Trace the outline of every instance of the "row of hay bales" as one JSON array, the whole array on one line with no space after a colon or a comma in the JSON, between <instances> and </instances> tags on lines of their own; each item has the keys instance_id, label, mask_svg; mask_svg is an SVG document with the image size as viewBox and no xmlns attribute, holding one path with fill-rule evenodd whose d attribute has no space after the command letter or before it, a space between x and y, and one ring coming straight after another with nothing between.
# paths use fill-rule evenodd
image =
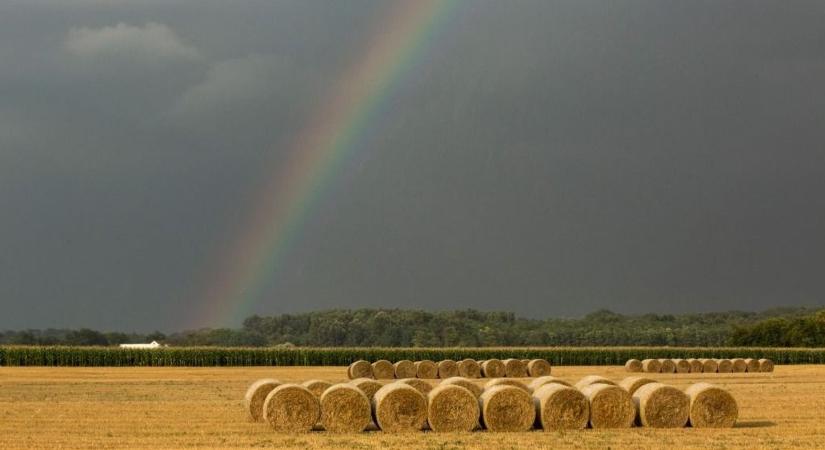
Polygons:
<instances>
[{"instance_id":1,"label":"row of hay bales","mask_svg":"<svg viewBox=\"0 0 825 450\"><path fill-rule=\"evenodd\" d=\"M526 431L536 428L547 431L592 428L626 428L634 425L659 428L692 427L732 427L739 415L736 400L724 389L705 383L694 384L685 391L642 377L632 376L618 383L596 375L583 378L574 385L553 376L540 377L527 384L514 379L500 378L491 380L482 386L466 377L452 377L444 380L434 387L428 382L415 378L408 378L384 384L371 378L362 378L343 383L334 384L313 379L302 384L283 384L273 379L258 380L250 386L245 397L245 408L251 420L265 423L278 432L308 432L320 425L325 431L337 433L356 433L375 427L386 432L413 432L427 429L438 432L452 432L481 430L509 432Z\"/></svg>"},{"instance_id":2,"label":"row of hay bales","mask_svg":"<svg viewBox=\"0 0 825 450\"><path fill-rule=\"evenodd\" d=\"M551 365L546 359L491 359L479 361L471 359L465 359L458 361L448 359L437 362L426 360L417 361L401 360L394 363L387 360L379 360L372 363L362 360L355 361L348 367L347 374L349 379L367 378L382 379L404 379L409 378L432 379L446 379L458 376L468 378L518 378L546 376L551 374Z\"/></svg>"},{"instance_id":3,"label":"row of hay bales","mask_svg":"<svg viewBox=\"0 0 825 450\"><path fill-rule=\"evenodd\" d=\"M737 373L774 372L774 362L769 359L735 358L733 359L647 359L641 360L631 359L626 362L625 367L628 372L667 373Z\"/></svg>"}]
</instances>

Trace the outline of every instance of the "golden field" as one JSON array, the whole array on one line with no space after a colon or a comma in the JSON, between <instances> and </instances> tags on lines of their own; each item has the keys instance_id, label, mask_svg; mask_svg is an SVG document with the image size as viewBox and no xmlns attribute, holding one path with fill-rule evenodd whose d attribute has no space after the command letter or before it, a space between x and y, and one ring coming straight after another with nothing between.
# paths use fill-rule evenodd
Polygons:
<instances>
[{"instance_id":1,"label":"golden field","mask_svg":"<svg viewBox=\"0 0 825 450\"><path fill-rule=\"evenodd\" d=\"M740 420L736 428L723 430L700 430L694 429L658 430L639 428L616 430L590 430L558 432L440 434L429 432L401 435L387 434L377 431L348 435L335 435L319 431L301 435L276 434L262 424L246 422L241 400L248 384L259 378L273 377L289 383L315 378L336 381L345 380L346 367L164 368L88 368L0 367L0 448L224 448L257 447L302 449L376 449L387 450L413 448L445 449L572 448L713 448L825 448L825 365L777 366L775 373L757 374L654 374L649 377L680 387L699 381L710 381L728 388L739 402ZM598 374L617 380L628 376L623 367L601 366L597 367L553 367L553 374L574 382L585 375Z\"/></svg>"}]
</instances>

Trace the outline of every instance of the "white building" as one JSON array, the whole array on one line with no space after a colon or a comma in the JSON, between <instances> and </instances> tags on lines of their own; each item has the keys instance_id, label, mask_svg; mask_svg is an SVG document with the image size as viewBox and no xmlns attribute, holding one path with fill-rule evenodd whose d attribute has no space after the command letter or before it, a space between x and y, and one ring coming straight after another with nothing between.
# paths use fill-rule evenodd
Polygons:
<instances>
[{"instance_id":1,"label":"white building","mask_svg":"<svg viewBox=\"0 0 825 450\"><path fill-rule=\"evenodd\" d=\"M160 345L157 341L152 341L151 343L147 344L141 344L143 343L135 344L120 344L120 348L143 349L152 349L161 347L161 343Z\"/></svg>"}]
</instances>

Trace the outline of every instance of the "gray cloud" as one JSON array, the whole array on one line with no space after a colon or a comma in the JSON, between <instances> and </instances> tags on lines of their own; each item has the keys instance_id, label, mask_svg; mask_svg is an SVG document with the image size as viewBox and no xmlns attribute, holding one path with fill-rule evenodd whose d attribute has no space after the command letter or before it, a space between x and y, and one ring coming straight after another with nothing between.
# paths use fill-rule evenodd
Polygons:
<instances>
[{"instance_id":1,"label":"gray cloud","mask_svg":"<svg viewBox=\"0 0 825 450\"><path fill-rule=\"evenodd\" d=\"M151 61L156 62L168 59L181 59L188 60L200 58L198 50L191 46L185 44L175 32L166 25L152 22L148 23L143 26L134 26L121 22L113 26L106 26L99 28L92 28L82 27L70 29L65 42L66 49L72 54L87 58L104 57L116 57Z\"/></svg>"}]
</instances>

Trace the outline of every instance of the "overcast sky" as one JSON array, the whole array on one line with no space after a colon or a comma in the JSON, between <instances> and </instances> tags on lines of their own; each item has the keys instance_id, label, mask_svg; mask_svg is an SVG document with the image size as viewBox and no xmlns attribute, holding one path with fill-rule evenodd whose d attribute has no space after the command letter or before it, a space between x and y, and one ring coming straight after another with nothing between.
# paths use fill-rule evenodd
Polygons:
<instances>
[{"instance_id":1,"label":"overcast sky","mask_svg":"<svg viewBox=\"0 0 825 450\"><path fill-rule=\"evenodd\" d=\"M577 316L602 307L625 313L706 311L825 304L825 4L821 1L471 1L460 2L403 81L350 158L334 173L320 201L314 206L254 311L264 314L344 307L467 308L510 310L528 317ZM0 328L87 327L126 330L180 330L203 306L202 295L224 250L238 240L257 188L271 172L260 168L278 159L324 99L327 86L359 59L391 9L389 1L57 0L0 0Z\"/></svg>"}]
</instances>

